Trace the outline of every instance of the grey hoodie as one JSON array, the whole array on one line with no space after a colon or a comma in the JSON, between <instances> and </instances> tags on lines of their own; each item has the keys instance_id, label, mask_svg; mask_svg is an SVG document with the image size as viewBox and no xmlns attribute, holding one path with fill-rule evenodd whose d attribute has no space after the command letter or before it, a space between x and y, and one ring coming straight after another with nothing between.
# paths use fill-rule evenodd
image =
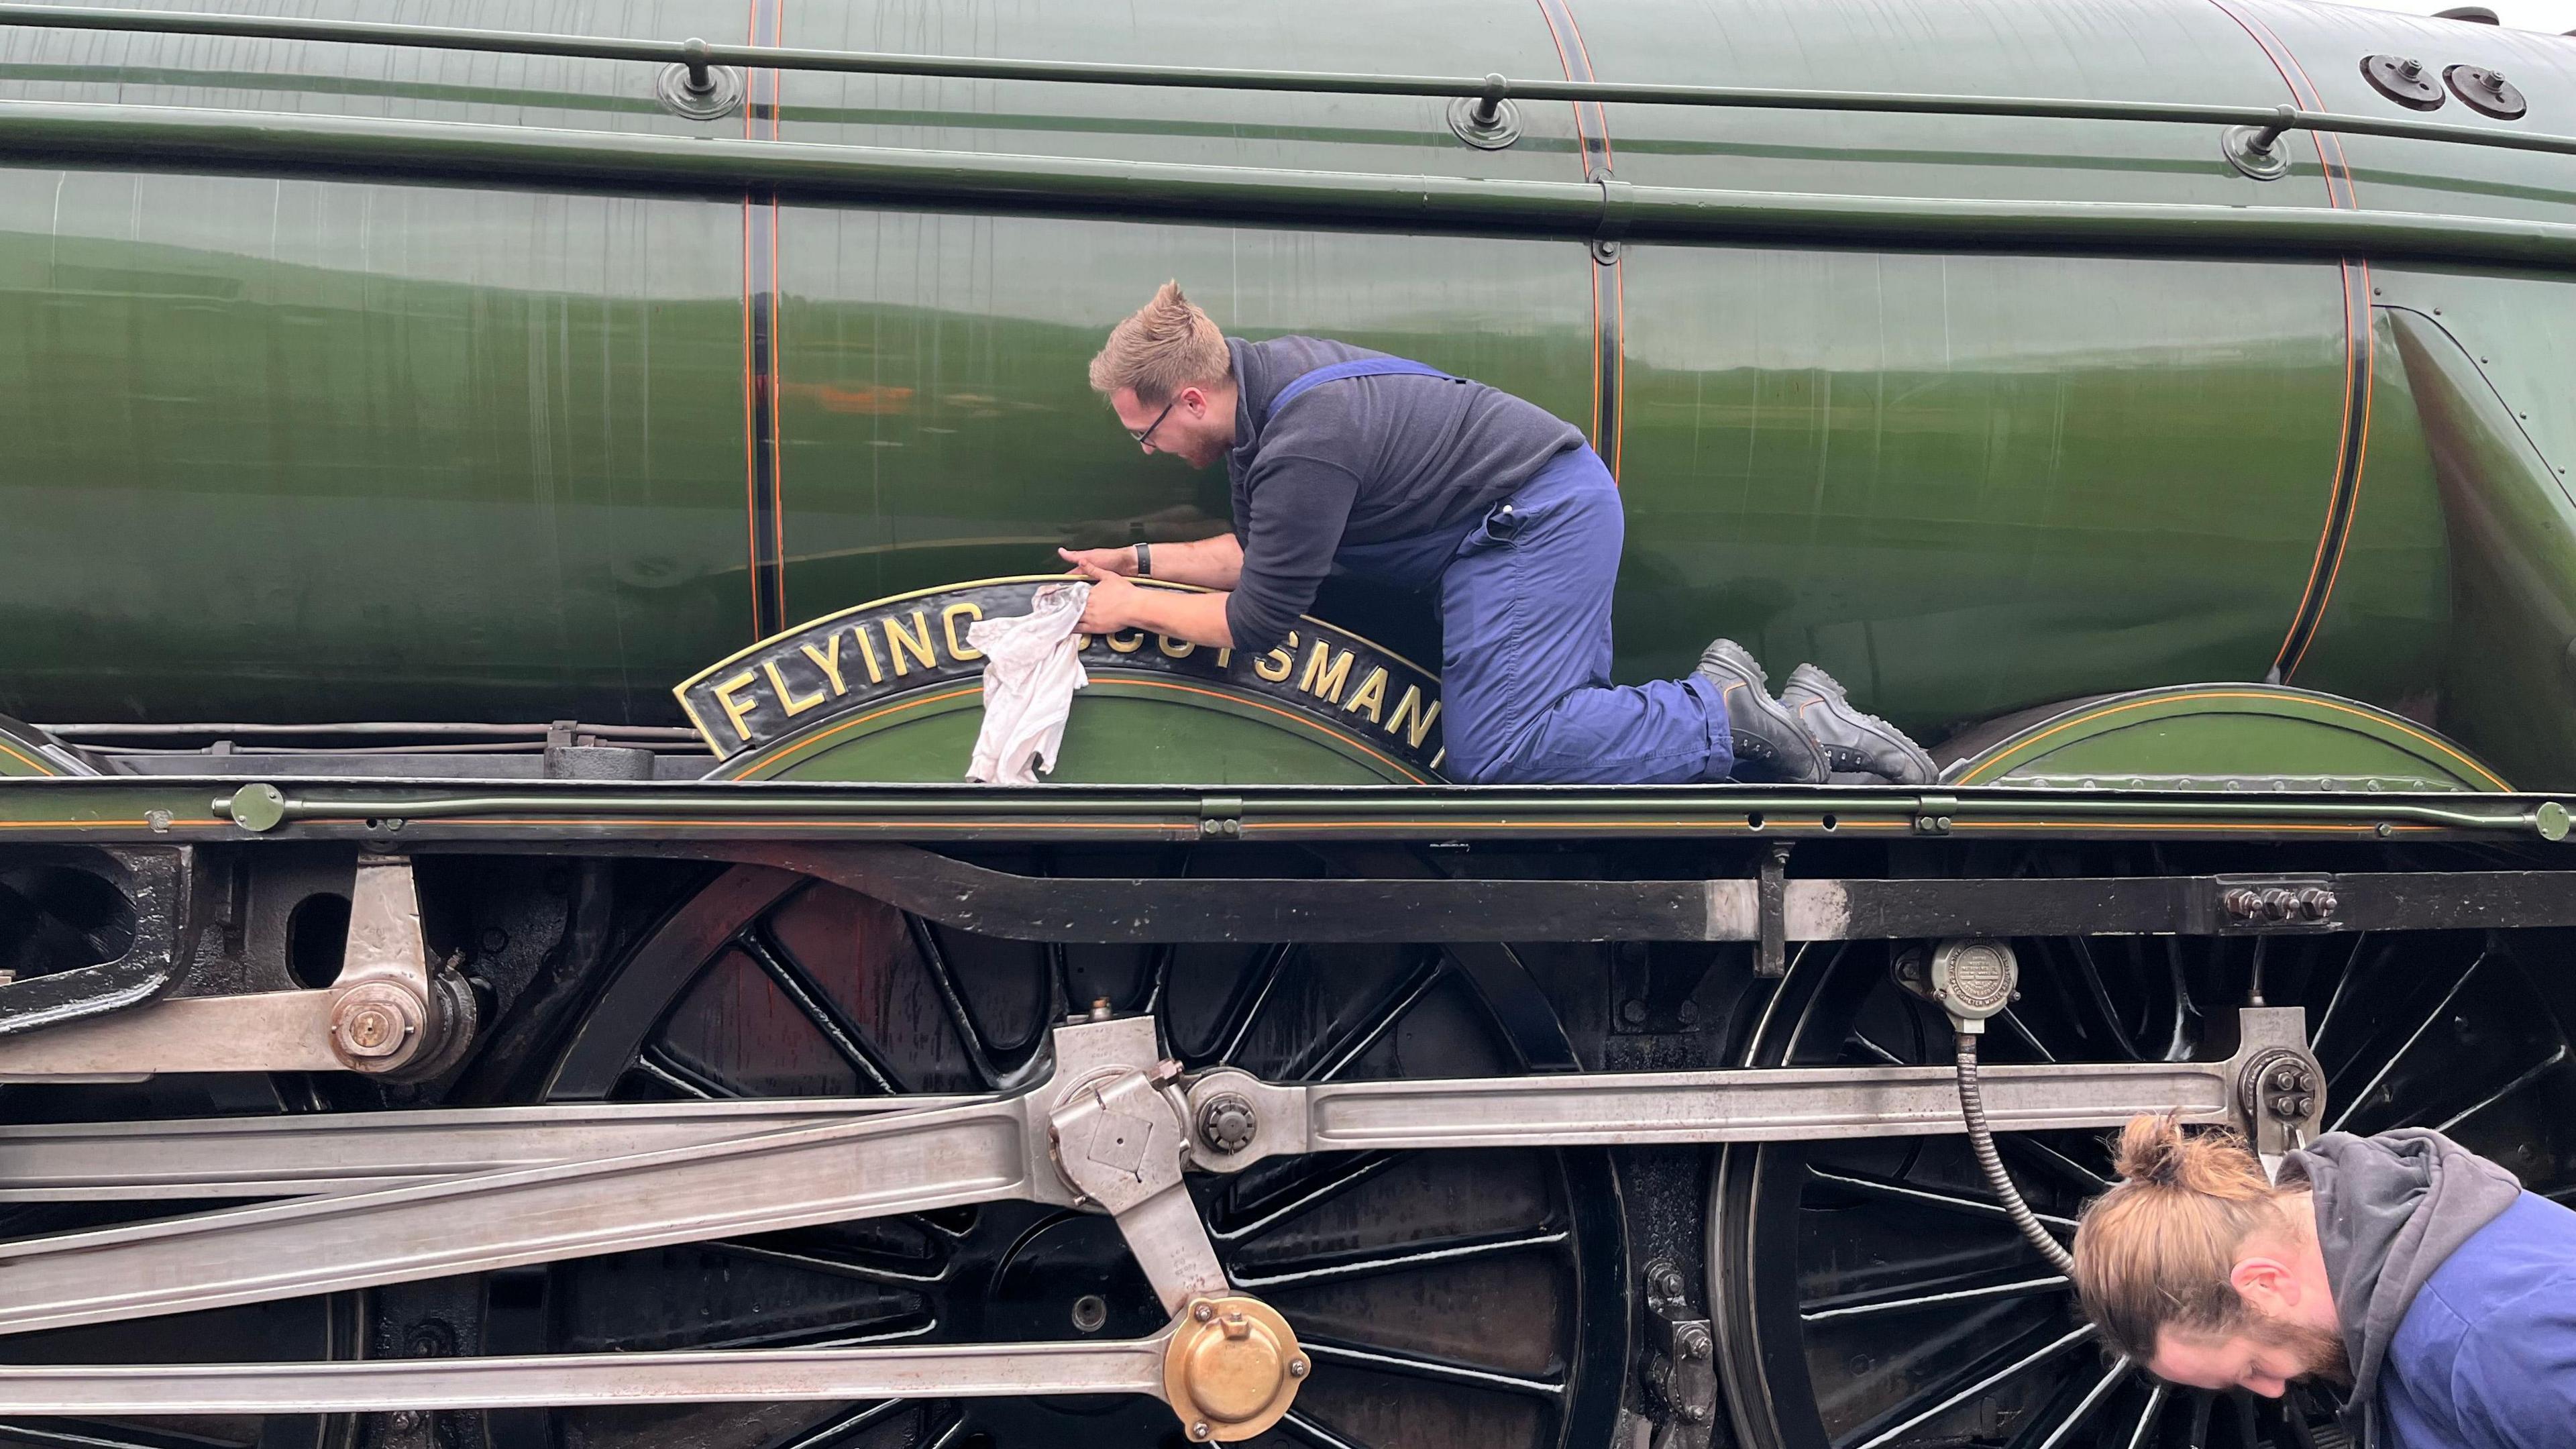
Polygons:
<instances>
[{"instance_id":1,"label":"grey hoodie","mask_svg":"<svg viewBox=\"0 0 2576 1449\"><path fill-rule=\"evenodd\" d=\"M2364 1449L2381 1444L2378 1382L2390 1343L2423 1285L2455 1250L2516 1202L2521 1186L2512 1174L2429 1129L2401 1129L2368 1137L2332 1132L2285 1158L2278 1178L2283 1187L2305 1182L2311 1187L2319 1241L2354 1379L2344 1417Z\"/></svg>"}]
</instances>

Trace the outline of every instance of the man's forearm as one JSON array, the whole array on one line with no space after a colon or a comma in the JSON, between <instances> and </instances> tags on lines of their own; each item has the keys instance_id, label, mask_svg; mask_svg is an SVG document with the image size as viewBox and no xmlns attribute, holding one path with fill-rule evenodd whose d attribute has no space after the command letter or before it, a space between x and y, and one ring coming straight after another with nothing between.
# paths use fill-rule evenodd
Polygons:
<instances>
[{"instance_id":1,"label":"man's forearm","mask_svg":"<svg viewBox=\"0 0 2576 1449\"><path fill-rule=\"evenodd\" d=\"M1207 539L1180 543L1159 543L1151 545L1152 577L1217 589L1232 589L1240 578L1242 555L1239 542L1231 532Z\"/></svg>"},{"instance_id":2,"label":"man's forearm","mask_svg":"<svg viewBox=\"0 0 2576 1449\"><path fill-rule=\"evenodd\" d=\"M1203 646L1231 649L1233 640L1227 616L1228 593L1190 593L1137 587L1126 592L1130 595L1118 616L1119 626L1137 628Z\"/></svg>"}]
</instances>

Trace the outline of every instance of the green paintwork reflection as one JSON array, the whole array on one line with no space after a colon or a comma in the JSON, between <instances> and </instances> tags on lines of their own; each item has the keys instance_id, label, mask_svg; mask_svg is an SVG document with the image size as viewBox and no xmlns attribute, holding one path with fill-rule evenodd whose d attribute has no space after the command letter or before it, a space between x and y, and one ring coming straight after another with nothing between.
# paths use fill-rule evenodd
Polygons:
<instances>
[{"instance_id":1,"label":"green paintwork reflection","mask_svg":"<svg viewBox=\"0 0 2576 1449\"><path fill-rule=\"evenodd\" d=\"M1223 477L1137 456L1082 383L1101 331L1173 275L1238 332L1333 334L1483 378L1588 426L1606 389L1624 393L1617 457L1629 510L1618 677L1677 674L1714 633L1748 640L1777 672L1812 657L1878 710L1927 735L2029 705L2139 685L2263 675L2314 570L2347 398L2344 294L2336 265L1631 246L1613 271L1573 244L788 208L779 215L780 418L788 615L1046 564L1051 545L1202 536L1224 525ZM0 708L34 719L674 718L667 685L751 638L745 466L742 206L326 183L0 170L0 517ZM2576 519L2552 480L2576 435L2553 390L2576 366L2567 282L2386 271L2366 461L2351 544L2299 682L2430 717L2534 784L2576 779L2565 643L2576 615ZM2198 0L1662 0L1577 4L1599 77L2276 104L2282 71L2225 8ZM783 139L1564 181L1582 177L1572 106L1524 106L1525 141L1500 154L1459 147L1432 101L788 75L781 85ZM2327 205L2315 163L2269 186L2234 175L2197 127L1612 107L1610 159L1629 182L1864 194ZM1339 0L1262 11L920 0L865 7L760 0L788 43L852 48L1311 68L1554 74L1559 49L1537 4ZM0 98L159 102L739 137L743 120L695 125L648 106L649 67L321 46L0 31ZM2576 74L2532 39L2359 12L2227 0L2287 41L2331 109L2385 112L2349 63L2366 49L2420 50L2503 67L2553 117ZM2363 205L2563 220L2576 168L2548 158L2346 137ZM528 28L739 39L752 12L736 0L514 14ZM1423 600L1335 586L1317 611L1423 659L1438 656ZM2470 354L2421 325L2437 305ZM366 16L366 0L325 0L316 14ZM1625 330L1600 369L1600 327Z\"/></svg>"},{"instance_id":2,"label":"green paintwork reflection","mask_svg":"<svg viewBox=\"0 0 2576 1449\"><path fill-rule=\"evenodd\" d=\"M2119 694L2034 722L1944 774L1951 783L2077 786L2183 782L2202 789L2228 779L2258 790L2274 784L2313 789L2320 778L2344 789L2504 791L2511 787L2495 771L2424 728L2383 710L2313 692L2261 686L2217 684Z\"/></svg>"}]
</instances>

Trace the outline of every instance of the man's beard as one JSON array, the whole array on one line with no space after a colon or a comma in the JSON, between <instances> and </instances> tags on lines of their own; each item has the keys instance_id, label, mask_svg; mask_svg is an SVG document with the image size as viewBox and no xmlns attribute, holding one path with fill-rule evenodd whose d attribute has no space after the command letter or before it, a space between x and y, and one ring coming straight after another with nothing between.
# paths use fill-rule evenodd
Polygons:
<instances>
[{"instance_id":1,"label":"man's beard","mask_svg":"<svg viewBox=\"0 0 2576 1449\"><path fill-rule=\"evenodd\" d=\"M2268 1345L2289 1348L2303 1365L2300 1377L2316 1378L2341 1387L2349 1387L2352 1382L2352 1372L2345 1342L2339 1333L2311 1325L2265 1320L2257 1325L2256 1336Z\"/></svg>"}]
</instances>

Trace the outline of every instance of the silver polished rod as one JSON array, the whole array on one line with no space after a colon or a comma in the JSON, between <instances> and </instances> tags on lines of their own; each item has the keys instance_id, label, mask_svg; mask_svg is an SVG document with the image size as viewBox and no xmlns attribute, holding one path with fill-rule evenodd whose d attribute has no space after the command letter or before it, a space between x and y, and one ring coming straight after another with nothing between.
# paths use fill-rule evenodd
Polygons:
<instances>
[{"instance_id":1,"label":"silver polished rod","mask_svg":"<svg viewBox=\"0 0 2576 1449\"><path fill-rule=\"evenodd\" d=\"M0 1334L211 1308L763 1231L993 1200L1046 1196L1048 1184L1032 1181L1033 1151L1022 1098L923 1112L902 1112L655 1152L442 1179L369 1193L312 1197L130 1226L0 1244Z\"/></svg>"},{"instance_id":2,"label":"silver polished rod","mask_svg":"<svg viewBox=\"0 0 2576 1449\"><path fill-rule=\"evenodd\" d=\"M743 1401L836 1400L1126 1393L1163 1397L1166 1330L1141 1340L736 1351L697 1351L261 1364L56 1365L0 1367L0 1415L204 1415L526 1408Z\"/></svg>"},{"instance_id":3,"label":"silver polished rod","mask_svg":"<svg viewBox=\"0 0 2576 1449\"><path fill-rule=\"evenodd\" d=\"M1963 1132L1956 1074L1949 1066L1753 1069L1739 1071L1530 1077L1468 1081L1392 1081L1313 1085L1305 1093L1309 1151L1775 1141L1942 1134ZM2116 1127L2140 1111L2174 1109L2187 1124L2228 1122L2235 1074L2232 1062L1992 1066L1980 1072L1990 1120L1998 1131Z\"/></svg>"},{"instance_id":4,"label":"silver polished rod","mask_svg":"<svg viewBox=\"0 0 2576 1449\"><path fill-rule=\"evenodd\" d=\"M441 1178L577 1160L632 1155L903 1111L939 1110L987 1099L963 1095L653 1103L577 1103L546 1106L0 1126L0 1202L292 1196L373 1191Z\"/></svg>"}]
</instances>

